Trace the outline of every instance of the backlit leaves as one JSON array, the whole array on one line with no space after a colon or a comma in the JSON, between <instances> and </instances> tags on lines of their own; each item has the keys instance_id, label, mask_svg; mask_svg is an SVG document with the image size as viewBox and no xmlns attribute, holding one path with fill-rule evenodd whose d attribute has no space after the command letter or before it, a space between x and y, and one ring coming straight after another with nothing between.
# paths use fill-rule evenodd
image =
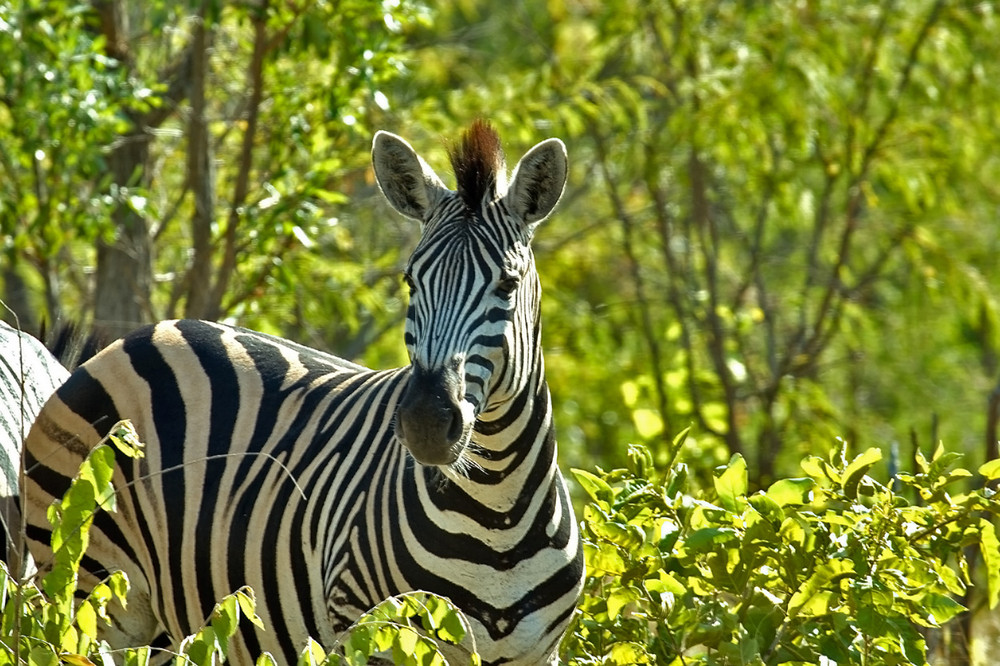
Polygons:
<instances>
[{"instance_id":1,"label":"backlit leaves","mask_svg":"<svg viewBox=\"0 0 1000 666\"><path fill-rule=\"evenodd\" d=\"M865 664L877 654L877 663L923 664L927 659L922 629L944 626L966 610L957 599L973 584L964 565L964 548L977 543L984 553L987 602L997 606L1000 550L993 521L979 515L1000 514L999 502L990 490L945 494L937 489L965 476L955 465L957 458L941 449L923 463L923 474L901 476L902 487L890 490L870 474L882 454L873 448L850 458L843 442L826 458L815 456L803 460L804 477L778 480L764 491L750 492L741 455L715 471L709 496L692 485L682 464L661 473L638 451L629 452L629 468L577 475L593 499L584 508L583 536L588 578L575 623L564 645L563 658L571 664L679 663L727 665L801 663Z\"/></svg>"}]
</instances>

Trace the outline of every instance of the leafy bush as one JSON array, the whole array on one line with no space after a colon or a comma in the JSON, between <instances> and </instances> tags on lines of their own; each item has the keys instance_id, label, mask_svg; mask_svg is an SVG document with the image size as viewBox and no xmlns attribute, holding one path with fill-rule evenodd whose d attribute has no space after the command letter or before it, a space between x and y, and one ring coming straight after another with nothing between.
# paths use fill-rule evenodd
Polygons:
<instances>
[{"instance_id":1,"label":"leafy bush","mask_svg":"<svg viewBox=\"0 0 1000 666\"><path fill-rule=\"evenodd\" d=\"M452 651L461 655L461 663L476 666L481 663L466 617L445 598L425 592L414 592L390 598L382 602L357 621L330 654L324 654L319 645L313 642L301 655L298 666L321 664L325 666L365 666L371 656L378 654L391 655L393 663L408 666L443 666L447 664L459 664L454 659L447 661L442 654L442 644L456 646ZM275 663L258 660L258 666L268 666Z\"/></svg>"},{"instance_id":2,"label":"leafy bush","mask_svg":"<svg viewBox=\"0 0 1000 666\"><path fill-rule=\"evenodd\" d=\"M585 508L583 531L588 580L574 623L563 645L564 660L571 664L925 664L927 659L923 629L940 627L965 610L954 598L972 585L964 548L978 545L984 559L989 606L996 607L1000 593L1000 548L992 520L1000 511L1000 502L990 489L956 493L956 482L967 481L972 473L954 466L958 456L939 449L931 460L918 458L919 473L899 476L893 486L882 485L867 473L882 455L872 448L849 460L843 444L826 459L813 456L802 461L803 477L779 480L767 489L748 495L746 463L738 454L714 473L714 490L703 499L690 492L685 464L675 464L662 473L653 468L651 453L639 446L630 447L628 469L573 472L592 500ZM992 461L978 470L988 480L1000 477L1000 462ZM684 433L673 442L675 456Z\"/></svg>"},{"instance_id":3,"label":"leafy bush","mask_svg":"<svg viewBox=\"0 0 1000 666\"><path fill-rule=\"evenodd\" d=\"M153 650L148 646L113 650L98 637L99 622L108 622L108 604L114 601L124 604L129 584L124 572L113 573L80 602L75 597L79 564L86 549L95 511L116 509L112 481L115 451L133 457L142 456L142 445L128 421L117 424L107 440L90 453L62 500L51 505L48 515L52 527L53 568L36 584L32 581L19 582L0 561L0 666L23 664L31 666L91 666L96 663L119 663L129 666L146 666ZM395 663L410 666L440 666L447 663L439 650L446 643L474 666L480 663L466 618L448 600L429 593L417 592L387 599L359 619L327 655L315 641L304 647L297 666L334 666L366 664L371 656L390 653ZM207 666L222 662L243 618L260 627L253 590L246 586L219 601L202 629L182 641L174 663ZM266 653L255 662L260 666L275 666L275 659Z\"/></svg>"},{"instance_id":4,"label":"leafy bush","mask_svg":"<svg viewBox=\"0 0 1000 666\"><path fill-rule=\"evenodd\" d=\"M89 531L97 506L113 510L115 497L112 484L114 453L110 444L101 444L84 460L78 474L62 499L49 507L48 516L52 529L51 543L53 554L52 568L41 580L41 590L32 582L19 583L0 562L0 599L3 609L1 635L0 665L19 663L42 666L64 663L83 665L92 663L90 656L100 661L110 653L108 646L98 643L97 632L98 620L107 620L107 606L114 598L123 603L129 582L123 573L116 573L94 588L84 600L77 602L74 595L77 588L77 571L88 541ZM141 446L129 424L118 424L109 436L110 442L126 455L141 456ZM126 664L144 663L148 656L147 651L129 651L123 656Z\"/></svg>"}]
</instances>

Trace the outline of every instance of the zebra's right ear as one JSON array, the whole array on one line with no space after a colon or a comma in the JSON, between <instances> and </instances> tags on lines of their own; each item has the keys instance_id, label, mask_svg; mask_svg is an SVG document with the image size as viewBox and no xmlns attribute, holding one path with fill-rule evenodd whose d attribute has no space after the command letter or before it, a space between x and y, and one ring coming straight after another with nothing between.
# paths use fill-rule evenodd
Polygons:
<instances>
[{"instance_id":1,"label":"zebra's right ear","mask_svg":"<svg viewBox=\"0 0 1000 666\"><path fill-rule=\"evenodd\" d=\"M377 182L384 195L392 207L403 215L424 222L429 210L447 190L442 181L425 161L417 155L409 143L397 135L384 131L378 131L373 139L372 162Z\"/></svg>"}]
</instances>

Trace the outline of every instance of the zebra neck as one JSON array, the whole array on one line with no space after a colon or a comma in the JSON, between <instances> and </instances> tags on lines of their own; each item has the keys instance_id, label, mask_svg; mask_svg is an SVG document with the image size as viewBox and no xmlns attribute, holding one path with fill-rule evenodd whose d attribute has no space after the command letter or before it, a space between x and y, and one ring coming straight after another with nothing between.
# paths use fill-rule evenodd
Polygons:
<instances>
[{"instance_id":1,"label":"zebra neck","mask_svg":"<svg viewBox=\"0 0 1000 666\"><path fill-rule=\"evenodd\" d=\"M456 492L467 496L489 510L503 513L516 512L531 500L531 496L524 493L525 488L547 488L558 473L550 394L543 373L539 371L533 374L525 387L511 399L495 409L480 415L473 434L473 442L460 464L443 470L449 482L442 485L441 492Z\"/></svg>"}]
</instances>

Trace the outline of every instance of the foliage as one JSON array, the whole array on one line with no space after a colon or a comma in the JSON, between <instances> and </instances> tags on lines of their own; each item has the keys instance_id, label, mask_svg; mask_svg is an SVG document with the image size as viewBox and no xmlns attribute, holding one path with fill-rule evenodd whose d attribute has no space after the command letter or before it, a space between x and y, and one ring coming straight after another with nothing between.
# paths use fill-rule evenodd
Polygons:
<instances>
[{"instance_id":1,"label":"foliage","mask_svg":"<svg viewBox=\"0 0 1000 666\"><path fill-rule=\"evenodd\" d=\"M85 460L64 497L49 508L48 516L53 529L51 540L53 555L52 569L41 579L41 589L30 581L20 584L0 562L3 615L1 632L4 637L0 660L2 664L19 663L14 654L25 663L36 665L67 663L82 666L109 654L107 646L98 640L98 623L108 619L107 610L110 603L124 603L129 581L122 572L116 572L94 587L81 602L76 599L78 568L87 544L94 513L99 509L114 510L115 496L112 481L114 462L113 445L122 454L134 457L142 455L141 447L129 423L117 424L109 437L111 444L102 444L94 448ZM149 649L125 652L125 664L143 664Z\"/></svg>"},{"instance_id":2,"label":"foliage","mask_svg":"<svg viewBox=\"0 0 1000 666\"><path fill-rule=\"evenodd\" d=\"M106 175L107 167L103 150L124 127L122 114L129 106L146 104L151 90L135 90L112 61L102 54L104 40L86 29L86 17L73 0L0 2L0 179L0 252L5 283L25 281L33 292L44 294L29 307L8 283L9 298L29 331L41 319L37 313L56 307L60 294L42 286L58 278L68 291L78 286L82 276L58 258L73 256L92 262L92 243L99 237L112 231L108 220L113 200Z\"/></svg>"},{"instance_id":3,"label":"foliage","mask_svg":"<svg viewBox=\"0 0 1000 666\"><path fill-rule=\"evenodd\" d=\"M715 485L712 469L741 454L751 489L769 488L839 433L859 447L903 448L908 468L940 438L969 455L984 442L984 398L1000 381L999 235L995 233L1000 179L1000 60L995 57L1000 3L933 0L816 2L550 0L498 8L486 0L434 3L406 0L274 3L11 0L0 5L0 289L29 327L41 318L93 321L110 282L136 311L118 325L184 315L222 318L382 368L407 362L400 329L406 306L397 273L419 230L384 206L367 165L372 132L383 127L404 135L445 176L447 138L478 116L494 120L511 155L550 135L566 140L573 169L560 210L538 230L534 246L543 283L546 367L564 462L622 466L629 442L643 442L661 468L673 454L672 437L690 423L696 427L682 445L692 487ZM149 251L143 289L100 267L101 247L123 244L125 261ZM149 152L131 168L116 168L116 151L141 139ZM119 217L122 209L147 226L131 237ZM109 15L127 15L131 26L116 26Z\"/></svg>"},{"instance_id":4,"label":"foliage","mask_svg":"<svg viewBox=\"0 0 1000 666\"><path fill-rule=\"evenodd\" d=\"M569 664L927 664L925 631L943 626L966 610L954 599L972 586L965 548L980 546L985 562L984 592L994 608L1000 595L1000 550L995 529L1000 503L993 491L956 492L956 485L972 475L955 465L959 457L940 448L931 459L919 459L919 473L902 475L886 486L868 474L881 455L875 448L851 457L842 443L828 458L810 457L802 462L803 477L778 480L766 489L749 495L746 461L738 455L714 472L712 492L692 493L686 464L678 463L662 474L645 446L630 446L628 467L607 472L573 471L591 499L584 512L584 538L588 576L585 593L563 651ZM979 470L988 479L1000 478L1000 467L995 460Z\"/></svg>"},{"instance_id":5,"label":"foliage","mask_svg":"<svg viewBox=\"0 0 1000 666\"><path fill-rule=\"evenodd\" d=\"M387 598L356 621L330 653L326 654L318 644L311 642L300 656L299 666L322 664L326 666L364 666L372 655L391 655L392 663L404 666L443 666L447 664L471 664L475 666L481 663L467 621L462 613L446 599L426 592L415 592ZM446 646L460 646L458 660L453 656L446 661L441 649Z\"/></svg>"},{"instance_id":6,"label":"foliage","mask_svg":"<svg viewBox=\"0 0 1000 666\"><path fill-rule=\"evenodd\" d=\"M1000 112L1000 63L993 56L997 3L893 2L800 3L565 1L522 4L503 12L480 0L427 7L418 2L264 3L132 3L124 34L85 0L18 0L0 6L0 114L2 289L23 319L94 318L101 283L125 281L100 272L97 245L123 242L115 213L125 206L147 226L149 294L118 294L120 300L139 300L142 321L184 315L222 318L379 366L405 363L400 328L405 307L397 272L418 230L382 205L367 165L371 133L381 126L404 134L444 173L446 147L440 139L480 115L496 121L512 154L551 134L566 139L574 166L562 209L540 229L535 244L543 280L548 372L566 460L596 455L605 465L622 462L627 441L645 441L662 463L671 436L690 422L698 426L686 453L697 475L741 452L756 484L788 474L812 443L842 433L866 446L928 432L928 414L912 405L933 404L943 438L966 451L982 441L981 395L996 383L1000 329L993 217L999 200L996 115ZM120 184L111 177L113 156L139 128L148 148L143 177Z\"/></svg>"},{"instance_id":7,"label":"foliage","mask_svg":"<svg viewBox=\"0 0 1000 666\"><path fill-rule=\"evenodd\" d=\"M912 406L932 404L945 439L966 450L982 441L982 396L996 380L1000 306L988 285L997 283L995 209L998 199L995 115L1000 111L999 63L992 55L997 3L908 2L586 2L556 0L493 13L487 3L461 2L441 9L434 26L415 29L414 77L395 93L436 129L479 114L495 117L515 145L543 133L567 138L574 167L563 207L538 233L536 247L545 286L547 358L567 460L596 455L608 464L620 464L628 441L645 441L662 463L672 435L691 422L698 426L686 445L694 474L743 453L753 482L764 484L791 472L812 443L843 433L867 446L928 432L930 416Z\"/></svg>"}]
</instances>

